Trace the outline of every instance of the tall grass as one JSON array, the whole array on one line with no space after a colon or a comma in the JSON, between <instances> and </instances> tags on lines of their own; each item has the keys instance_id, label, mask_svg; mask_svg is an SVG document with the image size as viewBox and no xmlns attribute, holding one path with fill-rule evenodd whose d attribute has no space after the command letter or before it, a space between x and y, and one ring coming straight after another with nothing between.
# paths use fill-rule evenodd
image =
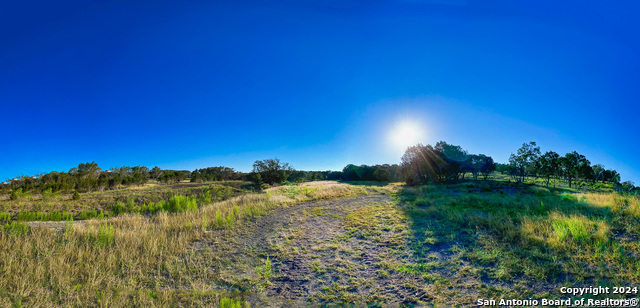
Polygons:
<instances>
[{"instance_id":1,"label":"tall grass","mask_svg":"<svg viewBox=\"0 0 640 308\"><path fill-rule=\"evenodd\" d=\"M639 205L637 197L610 193L584 193L572 194L543 187L526 187L514 192L504 193L495 188L493 193L486 193L459 185L448 185L405 188L399 200L405 204L405 210L417 235L438 229L448 240L466 242L463 256L478 262L482 266L491 265L494 276L501 279L518 276L547 282L563 275L578 282L587 279L603 280L609 283L636 283L640 281L640 271L634 270L639 263L640 248L634 240L640 232L640 225L637 218ZM470 190L462 195L456 192ZM416 247L422 247L422 243L418 242Z\"/></svg>"},{"instance_id":2,"label":"tall grass","mask_svg":"<svg viewBox=\"0 0 640 308\"><path fill-rule=\"evenodd\" d=\"M119 201L111 206L111 210L114 215L117 215L127 213L143 213L154 214L160 211L165 211L174 213L186 211L195 210L200 206L203 206L219 200L223 200L232 194L231 188L227 187L222 188L216 187L211 187L198 195L192 196L187 196L179 194L180 193L172 194L166 201L153 202L137 205L131 198L126 202Z\"/></svg>"},{"instance_id":3,"label":"tall grass","mask_svg":"<svg viewBox=\"0 0 640 308\"><path fill-rule=\"evenodd\" d=\"M75 214L68 212L59 211L51 212L35 212L28 211L24 212L19 212L16 216L16 220L21 221L56 221L73 220Z\"/></svg>"},{"instance_id":4,"label":"tall grass","mask_svg":"<svg viewBox=\"0 0 640 308\"><path fill-rule=\"evenodd\" d=\"M171 277L177 281L189 281L190 270L172 267L175 257L184 253L191 243L206 236L209 228L229 228L277 208L289 206L302 201L323 198L356 195L362 193L362 189L350 185L326 182L312 183L295 195L281 192L289 188L284 187L270 190L271 198L264 194L246 194L181 212L158 211L154 216L134 215L123 215L105 220L91 220L85 225L68 226L63 234L44 228L31 228L13 223L0 229L0 278L0 306L9 306L19 302L25 306L178 306L188 302L209 306L221 303L219 293L209 293L197 290L173 290L167 285L162 284L164 277ZM178 196L171 208L180 209L193 207L193 203Z\"/></svg>"}]
</instances>

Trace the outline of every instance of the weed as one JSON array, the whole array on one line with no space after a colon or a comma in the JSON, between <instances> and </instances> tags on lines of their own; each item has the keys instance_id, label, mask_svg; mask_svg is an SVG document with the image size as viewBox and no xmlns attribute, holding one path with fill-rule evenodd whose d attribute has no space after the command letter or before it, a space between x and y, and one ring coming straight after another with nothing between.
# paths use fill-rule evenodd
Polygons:
<instances>
[{"instance_id":1,"label":"weed","mask_svg":"<svg viewBox=\"0 0 640 308\"><path fill-rule=\"evenodd\" d=\"M195 199L184 196L178 195L174 195L166 202L163 208L170 212L180 212L188 210L195 210L197 207Z\"/></svg>"},{"instance_id":2,"label":"weed","mask_svg":"<svg viewBox=\"0 0 640 308\"><path fill-rule=\"evenodd\" d=\"M22 199L23 199L26 194L27 193L23 193L22 188L17 188L19 189L16 189L10 193L10 198L8 199L15 201Z\"/></svg>"},{"instance_id":3,"label":"weed","mask_svg":"<svg viewBox=\"0 0 640 308\"><path fill-rule=\"evenodd\" d=\"M14 222L8 223L7 223L3 226L2 231L7 234L14 236L19 236L24 235L29 233L30 229L30 227L22 223L13 221Z\"/></svg>"},{"instance_id":4,"label":"weed","mask_svg":"<svg viewBox=\"0 0 640 308\"><path fill-rule=\"evenodd\" d=\"M234 220L234 216L233 212L229 212L226 217L226 227L229 228L233 228L235 219Z\"/></svg>"},{"instance_id":5,"label":"weed","mask_svg":"<svg viewBox=\"0 0 640 308\"><path fill-rule=\"evenodd\" d=\"M85 220L95 218L99 219L103 219L108 217L108 215L105 215L103 211L101 209L100 212L99 212L94 209L92 210L84 210L80 213L79 218L81 220Z\"/></svg>"},{"instance_id":6,"label":"weed","mask_svg":"<svg viewBox=\"0 0 640 308\"><path fill-rule=\"evenodd\" d=\"M272 268L272 264L268 255L267 258L264 262L264 266L259 267L257 268L257 272L260 278L268 280L269 278L273 276Z\"/></svg>"},{"instance_id":7,"label":"weed","mask_svg":"<svg viewBox=\"0 0 640 308\"><path fill-rule=\"evenodd\" d=\"M223 215L220 209L217 209L215 216L215 219L216 227L220 228L224 227L224 220Z\"/></svg>"},{"instance_id":8,"label":"weed","mask_svg":"<svg viewBox=\"0 0 640 308\"><path fill-rule=\"evenodd\" d=\"M321 265L322 264L318 261L313 261L310 266L311 270L318 274L322 274L327 272L327 269Z\"/></svg>"},{"instance_id":9,"label":"weed","mask_svg":"<svg viewBox=\"0 0 640 308\"><path fill-rule=\"evenodd\" d=\"M52 189L50 188L47 189L41 192L42 200L44 201L49 201L51 199L52 193Z\"/></svg>"},{"instance_id":10,"label":"weed","mask_svg":"<svg viewBox=\"0 0 640 308\"><path fill-rule=\"evenodd\" d=\"M11 213L0 212L0 221L9 221L13 218L12 217Z\"/></svg>"},{"instance_id":11,"label":"weed","mask_svg":"<svg viewBox=\"0 0 640 308\"><path fill-rule=\"evenodd\" d=\"M74 216L73 213L66 212L60 211L45 213L47 212L37 212L28 211L24 212L20 212L16 214L16 220L23 221L58 221L73 220Z\"/></svg>"},{"instance_id":12,"label":"weed","mask_svg":"<svg viewBox=\"0 0 640 308\"><path fill-rule=\"evenodd\" d=\"M220 308L246 308L250 307L250 305L242 299L236 298L232 298L222 297L219 302Z\"/></svg>"},{"instance_id":13,"label":"weed","mask_svg":"<svg viewBox=\"0 0 640 308\"><path fill-rule=\"evenodd\" d=\"M94 245L98 246L99 247L107 247L113 245L115 241L115 232L113 226L114 225L108 224L109 225L104 224L100 225L99 225L97 234L93 240Z\"/></svg>"}]
</instances>

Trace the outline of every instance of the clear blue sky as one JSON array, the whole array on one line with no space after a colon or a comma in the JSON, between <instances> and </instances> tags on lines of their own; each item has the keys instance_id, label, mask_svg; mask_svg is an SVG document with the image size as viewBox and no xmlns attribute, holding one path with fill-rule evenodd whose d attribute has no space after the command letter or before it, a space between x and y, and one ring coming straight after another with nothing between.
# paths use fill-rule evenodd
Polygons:
<instances>
[{"instance_id":1,"label":"clear blue sky","mask_svg":"<svg viewBox=\"0 0 640 308\"><path fill-rule=\"evenodd\" d=\"M104 169L125 165L186 169L223 165L249 172L254 160L277 157L302 170L340 170L347 164L399 163L403 150L388 141L389 130L406 120L418 123L424 130L421 141L432 144L442 139L475 153L484 153L503 163L523 142L536 141L543 149L564 153L576 150L592 161L620 171L622 178L640 184L638 100L640 92L640 8L637 1L476 1L454 0L361 1L338 0L298 1L61 1L17 1L0 4L0 95L3 140L0 147L0 180L56 170L67 171L81 162L95 161Z\"/></svg>"}]
</instances>

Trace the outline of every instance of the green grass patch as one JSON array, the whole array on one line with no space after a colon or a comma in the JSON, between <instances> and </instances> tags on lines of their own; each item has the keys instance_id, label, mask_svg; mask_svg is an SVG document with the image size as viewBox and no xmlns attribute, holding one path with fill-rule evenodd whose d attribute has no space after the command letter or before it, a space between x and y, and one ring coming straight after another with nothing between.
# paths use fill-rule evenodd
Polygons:
<instances>
[{"instance_id":1,"label":"green grass patch","mask_svg":"<svg viewBox=\"0 0 640 308\"><path fill-rule=\"evenodd\" d=\"M15 216L16 220L21 221L58 221L73 220L75 214L68 212L59 211L51 212L37 212L28 211L24 212L20 212Z\"/></svg>"},{"instance_id":2,"label":"green grass patch","mask_svg":"<svg viewBox=\"0 0 640 308\"><path fill-rule=\"evenodd\" d=\"M18 236L26 234L30 231L30 227L21 222L12 221L14 222L4 224L1 229L3 233L14 236Z\"/></svg>"}]
</instances>

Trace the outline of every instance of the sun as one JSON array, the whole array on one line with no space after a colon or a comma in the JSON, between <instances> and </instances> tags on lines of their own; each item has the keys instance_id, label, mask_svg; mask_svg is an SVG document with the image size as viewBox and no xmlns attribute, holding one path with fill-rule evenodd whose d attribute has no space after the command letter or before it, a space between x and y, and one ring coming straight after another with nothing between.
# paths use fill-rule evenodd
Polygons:
<instances>
[{"instance_id":1,"label":"sun","mask_svg":"<svg viewBox=\"0 0 640 308\"><path fill-rule=\"evenodd\" d=\"M421 126L416 122L405 120L398 123L393 128L390 133L390 140L396 148L404 150L409 146L414 145L422 141L423 137L423 131Z\"/></svg>"}]
</instances>

